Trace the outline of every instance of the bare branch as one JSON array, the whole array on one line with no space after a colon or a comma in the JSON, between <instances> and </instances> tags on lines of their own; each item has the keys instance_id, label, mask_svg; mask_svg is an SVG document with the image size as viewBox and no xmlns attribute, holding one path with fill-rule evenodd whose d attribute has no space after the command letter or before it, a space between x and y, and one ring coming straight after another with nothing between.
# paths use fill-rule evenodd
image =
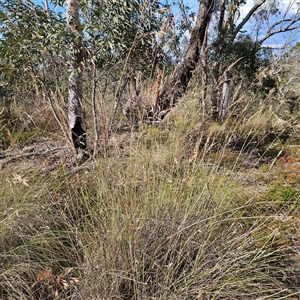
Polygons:
<instances>
[{"instance_id":1,"label":"bare branch","mask_svg":"<svg viewBox=\"0 0 300 300\"><path fill-rule=\"evenodd\" d=\"M270 26L267 32L264 37L260 39L259 44L261 44L263 43L272 36L277 34L292 31L300 28L300 24L296 25L295 24L299 22L300 22L300 14L296 14L295 13L294 18L285 19L277 22ZM279 29L276 30L274 29L278 26L281 25ZM282 26L286 23L288 23L284 26Z\"/></svg>"},{"instance_id":2,"label":"bare branch","mask_svg":"<svg viewBox=\"0 0 300 300\"><path fill-rule=\"evenodd\" d=\"M236 28L233 35L233 38L237 37L236 36L240 31L243 27L249 20L258 9L260 7L266 2L266 0L262 0L259 2L254 6L252 8L245 17L242 21Z\"/></svg>"}]
</instances>

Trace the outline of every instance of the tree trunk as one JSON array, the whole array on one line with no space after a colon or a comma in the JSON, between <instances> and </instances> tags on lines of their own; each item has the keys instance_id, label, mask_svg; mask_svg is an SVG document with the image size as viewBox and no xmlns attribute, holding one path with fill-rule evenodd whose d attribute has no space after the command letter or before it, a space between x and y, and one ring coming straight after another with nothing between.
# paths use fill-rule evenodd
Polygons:
<instances>
[{"instance_id":1,"label":"tree trunk","mask_svg":"<svg viewBox=\"0 0 300 300\"><path fill-rule=\"evenodd\" d=\"M214 120L219 120L220 115L221 111L220 106L221 108L221 99L220 84L219 80L220 76L221 59L221 55L224 48L224 42L229 23L227 19L225 23L226 0L222 0L220 7L220 14L218 22L218 32L214 54L214 60L213 66L211 71L212 81L211 99L212 109L211 115Z\"/></svg>"},{"instance_id":2,"label":"tree trunk","mask_svg":"<svg viewBox=\"0 0 300 300\"><path fill-rule=\"evenodd\" d=\"M214 0L202 0L199 6L197 18L195 27L192 31L189 46L187 51L185 57L183 64L178 74L174 79L157 97L156 102L153 109L153 115L152 117L153 121L163 119L170 109L175 105L177 101L185 92L192 76L192 72L194 71L199 59L201 51L209 24L214 5Z\"/></svg>"},{"instance_id":3,"label":"tree trunk","mask_svg":"<svg viewBox=\"0 0 300 300\"><path fill-rule=\"evenodd\" d=\"M205 118L206 112L206 104L208 81L208 59L207 55L208 47L208 38L207 34L206 34L203 46L203 50L201 56L201 81L201 93L200 98L201 102L203 119Z\"/></svg>"},{"instance_id":4,"label":"tree trunk","mask_svg":"<svg viewBox=\"0 0 300 300\"><path fill-rule=\"evenodd\" d=\"M86 128L81 100L82 100L82 69L83 55L82 38L81 34L78 30L80 25L79 16L79 0L67 0L67 7L66 11L67 23L68 28L74 37L73 43L70 46L69 62L70 74L68 80L68 119L71 138L74 146L77 151L86 149L87 145L86 134Z\"/></svg>"},{"instance_id":5,"label":"tree trunk","mask_svg":"<svg viewBox=\"0 0 300 300\"><path fill-rule=\"evenodd\" d=\"M229 71L227 69L224 73L224 79L222 91L221 100L221 107L220 111L219 118L220 121L224 121L227 117L229 109L230 104L231 84L231 75Z\"/></svg>"},{"instance_id":6,"label":"tree trunk","mask_svg":"<svg viewBox=\"0 0 300 300\"><path fill-rule=\"evenodd\" d=\"M213 119L217 121L223 121L227 116L230 103L230 94L231 84L230 71L226 70L223 75L221 62L221 58L225 48L225 40L227 38L228 44L232 44L235 38L243 27L250 19L255 12L267 1L265 0L261 0L254 5L239 25L235 26L234 22L235 20L235 16L242 2L237 1L237 2L232 1L230 5L226 6L229 2L222 0L220 4L220 13L218 23L218 32L214 56L214 63L211 72L212 85L211 96L211 100L212 110L211 114ZM226 11L227 9L227 17L225 20Z\"/></svg>"}]
</instances>

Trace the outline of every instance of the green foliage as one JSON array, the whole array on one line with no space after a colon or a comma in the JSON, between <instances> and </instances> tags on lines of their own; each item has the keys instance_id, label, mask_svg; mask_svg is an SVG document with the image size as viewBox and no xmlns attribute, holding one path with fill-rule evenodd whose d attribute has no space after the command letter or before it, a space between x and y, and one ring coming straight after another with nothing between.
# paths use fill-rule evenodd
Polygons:
<instances>
[{"instance_id":1,"label":"green foliage","mask_svg":"<svg viewBox=\"0 0 300 300\"><path fill-rule=\"evenodd\" d=\"M222 45L222 52L220 56L220 75L227 69L231 72L231 76L236 82L245 81L245 80L250 84L254 82L259 70L261 70L269 65L272 58L272 52L269 48L262 47L260 43L256 41L249 35L240 34L234 40L229 32ZM269 87L274 79L270 77L268 82L266 78L261 89L265 92L273 87ZM215 44L209 51L209 59L212 63L215 62L215 51L217 51Z\"/></svg>"},{"instance_id":2,"label":"green foliage","mask_svg":"<svg viewBox=\"0 0 300 300\"><path fill-rule=\"evenodd\" d=\"M143 72L149 70L149 65L152 65L156 60L157 52L160 52L156 40L156 35L160 28L167 14L162 5L155 1L151 2L138 0L134 1L96 1L91 4L90 1L81 1L82 7L81 7L83 19L82 28L84 35L89 57L97 65L99 69L106 70L121 62L121 67L124 62L128 65L128 69L134 69L134 72L142 71Z\"/></svg>"},{"instance_id":3,"label":"green foliage","mask_svg":"<svg viewBox=\"0 0 300 300\"><path fill-rule=\"evenodd\" d=\"M270 201L277 202L278 205L289 205L289 201L295 199L299 198L298 194L299 194L298 190L289 186L283 185L285 184L278 182L274 182L273 186L269 192L265 195L264 194L265 199Z\"/></svg>"},{"instance_id":4,"label":"green foliage","mask_svg":"<svg viewBox=\"0 0 300 300\"><path fill-rule=\"evenodd\" d=\"M1 66L0 75L1 92L2 96L0 99L2 105L8 106L13 100L17 103L25 100L19 92L22 86L27 86L29 90L34 89L36 94L31 99L39 96L37 90L42 88L43 83L47 83L45 78L52 83L48 88L53 87L53 82L58 78L52 71L53 62L60 63L64 60L64 56L67 50L67 40L70 40L65 30L64 22L61 14L56 14L51 11L47 12L41 7L30 1L9 0L0 2L0 8L3 13L1 21L0 36L0 62Z\"/></svg>"},{"instance_id":5,"label":"green foliage","mask_svg":"<svg viewBox=\"0 0 300 300\"><path fill-rule=\"evenodd\" d=\"M66 51L66 45L65 41L67 38L64 28L64 24L61 14L55 14L51 11L48 13L41 7L29 1L10 0L0 2L0 7L4 14L2 19L0 47L1 59L5 67L2 71L6 75L6 80L10 81L16 75L24 74L28 69L32 71L36 69L44 61L44 57L40 54L45 50L50 52L54 51L57 55Z\"/></svg>"},{"instance_id":6,"label":"green foliage","mask_svg":"<svg viewBox=\"0 0 300 300\"><path fill-rule=\"evenodd\" d=\"M242 77L244 76L250 81L254 79L257 74L258 70L265 67L269 64L271 57L271 53L269 49L262 47L259 43L254 41L250 36L246 35L239 35L237 39L231 44L227 44L224 53L224 64L226 61L226 66L227 66L241 59L234 68L233 74L236 76Z\"/></svg>"},{"instance_id":7,"label":"green foliage","mask_svg":"<svg viewBox=\"0 0 300 300\"><path fill-rule=\"evenodd\" d=\"M155 64L159 53L161 53L156 41L156 34L168 12L158 2L132 1L81 1L81 20L82 24L80 30L84 37L84 44L86 51L86 68L92 63L98 65L98 70L102 72L114 67L117 75L124 65L129 70L147 72L151 72L147 66ZM61 13L57 13L51 10L47 11L30 1L11 0L0 2L1 13L0 42L0 62L2 67L0 77L2 89L7 90L19 78L30 78L29 74L34 75L41 84L51 89L55 80L60 77L60 70L55 70L56 74L52 74L53 64L66 66L65 63L70 43L76 38L66 30L66 22Z\"/></svg>"}]
</instances>

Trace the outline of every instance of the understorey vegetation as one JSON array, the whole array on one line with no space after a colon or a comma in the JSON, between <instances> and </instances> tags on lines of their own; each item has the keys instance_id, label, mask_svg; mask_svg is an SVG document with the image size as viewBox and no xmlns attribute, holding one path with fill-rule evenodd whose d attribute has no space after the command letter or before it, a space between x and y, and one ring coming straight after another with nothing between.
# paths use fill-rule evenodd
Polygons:
<instances>
[{"instance_id":1,"label":"understorey vegetation","mask_svg":"<svg viewBox=\"0 0 300 300\"><path fill-rule=\"evenodd\" d=\"M172 5L151 1L45 1L43 7L32 1L9 0L0 2L0 255L0 299L58 299L62 300L107 299L137 300L142 299L228 299L299 299L300 281L300 151L299 44L294 40L298 30L299 6L292 1L286 7L275 1L200 1L197 5L198 10L188 8L182 0ZM275 49L267 40L283 33L285 44Z\"/></svg>"}]
</instances>

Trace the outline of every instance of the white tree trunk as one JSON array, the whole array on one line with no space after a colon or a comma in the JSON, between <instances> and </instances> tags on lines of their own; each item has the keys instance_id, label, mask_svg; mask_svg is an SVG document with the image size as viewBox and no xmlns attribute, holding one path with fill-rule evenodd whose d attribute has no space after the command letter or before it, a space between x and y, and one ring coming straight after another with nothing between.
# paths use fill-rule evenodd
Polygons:
<instances>
[{"instance_id":1,"label":"white tree trunk","mask_svg":"<svg viewBox=\"0 0 300 300\"><path fill-rule=\"evenodd\" d=\"M67 0L67 10L66 8L67 25L70 31L74 36L74 40L72 41L72 45L70 45L69 63L70 73L68 81L68 115L69 127L72 140L74 146L77 151L86 149L87 145L86 134L86 128L82 106L81 102L82 98L82 69L83 55L82 38L81 34L78 29L80 25L79 14L79 0Z\"/></svg>"}]
</instances>

